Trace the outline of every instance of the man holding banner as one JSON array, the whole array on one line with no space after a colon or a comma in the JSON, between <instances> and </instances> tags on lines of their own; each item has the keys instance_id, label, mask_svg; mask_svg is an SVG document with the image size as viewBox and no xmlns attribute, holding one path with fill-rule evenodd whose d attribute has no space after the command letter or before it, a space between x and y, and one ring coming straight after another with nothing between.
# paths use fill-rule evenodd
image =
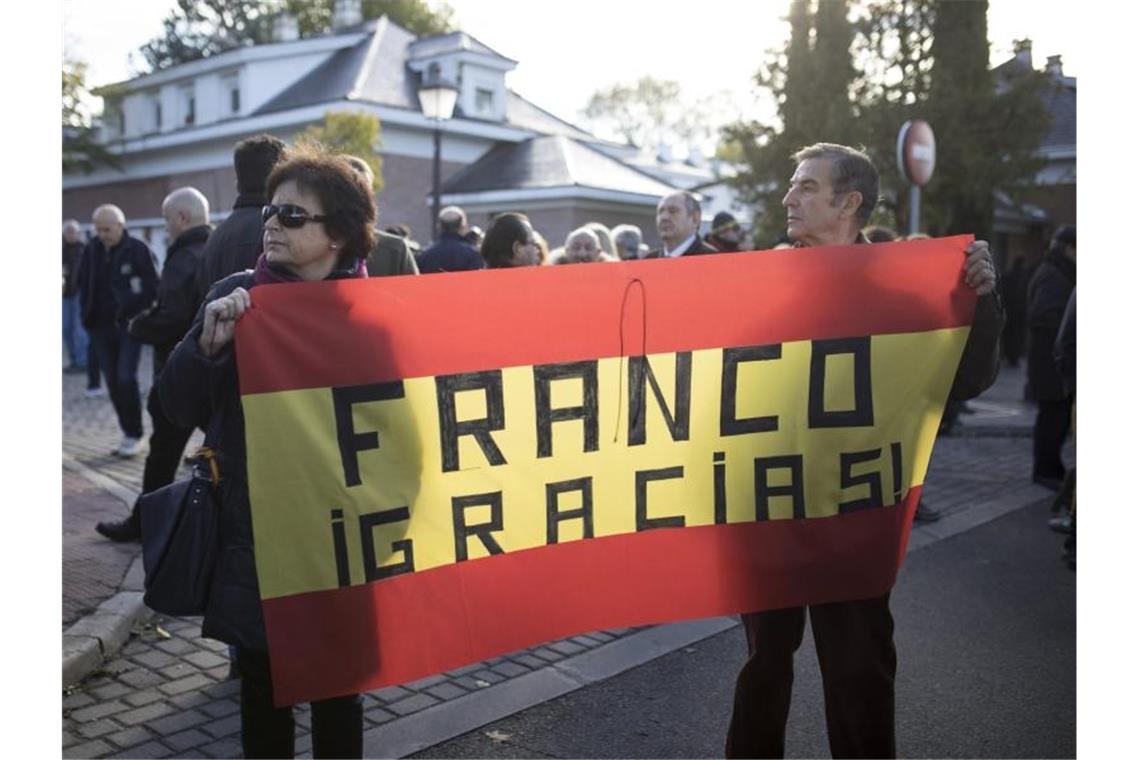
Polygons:
<instances>
[{"instance_id":1,"label":"man holding banner","mask_svg":"<svg viewBox=\"0 0 1140 760\"><path fill-rule=\"evenodd\" d=\"M830 749L834 757L895 757L894 684L896 661L888 591L876 597L808 605L823 683ZM790 704L794 654L802 641L806 608L799 606L743 614L742 618L750 654L737 679L733 711L726 742L727 757L783 757L785 728ZM868 244L861 231L878 201L879 175L867 155L848 146L820 143L802 149L793 156L798 164L783 202L787 212L787 234L798 248ZM965 283L978 297L973 323L950 392L950 399L963 400L978 395L995 380L999 364L999 338L1005 315L995 292L996 277L986 241L970 243L962 270Z\"/></svg>"}]
</instances>

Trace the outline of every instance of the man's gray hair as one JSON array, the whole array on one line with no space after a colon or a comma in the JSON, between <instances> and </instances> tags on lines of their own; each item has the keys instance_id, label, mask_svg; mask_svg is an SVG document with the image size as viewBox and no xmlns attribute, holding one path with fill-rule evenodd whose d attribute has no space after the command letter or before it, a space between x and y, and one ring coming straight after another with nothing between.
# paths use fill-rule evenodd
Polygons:
<instances>
[{"instance_id":1,"label":"man's gray hair","mask_svg":"<svg viewBox=\"0 0 1140 760\"><path fill-rule=\"evenodd\" d=\"M175 209L184 212L192 225L196 226L209 223L209 206L207 198L200 191L193 187L188 186L176 189L166 196L161 207L164 212L168 209Z\"/></svg>"},{"instance_id":2,"label":"man's gray hair","mask_svg":"<svg viewBox=\"0 0 1140 760\"><path fill-rule=\"evenodd\" d=\"M631 224L621 224L613 227L612 234L618 254L621 259L638 259L639 251L643 238L640 228Z\"/></svg>"},{"instance_id":3,"label":"man's gray hair","mask_svg":"<svg viewBox=\"0 0 1140 760\"><path fill-rule=\"evenodd\" d=\"M821 158L831 161L831 179L833 190L833 200L838 195L854 191L861 193L862 201L855 215L860 227L866 224L879 201L880 175L864 150L831 143L817 143L803 148L793 154L792 158L798 163L810 159Z\"/></svg>"},{"instance_id":4,"label":"man's gray hair","mask_svg":"<svg viewBox=\"0 0 1140 760\"><path fill-rule=\"evenodd\" d=\"M125 226L126 222L125 214L119 207L113 204L103 204L96 208L92 214L92 219L95 220L102 216L112 216L117 223Z\"/></svg>"},{"instance_id":5,"label":"man's gray hair","mask_svg":"<svg viewBox=\"0 0 1140 760\"><path fill-rule=\"evenodd\" d=\"M64 234L71 232L78 234L81 232L81 225L76 219L68 219L63 222L62 230Z\"/></svg>"},{"instance_id":6,"label":"man's gray hair","mask_svg":"<svg viewBox=\"0 0 1140 760\"><path fill-rule=\"evenodd\" d=\"M439 221L441 230L447 232L458 233L465 226L467 221L465 213L463 209L457 206L448 206L441 209L439 216Z\"/></svg>"}]
</instances>

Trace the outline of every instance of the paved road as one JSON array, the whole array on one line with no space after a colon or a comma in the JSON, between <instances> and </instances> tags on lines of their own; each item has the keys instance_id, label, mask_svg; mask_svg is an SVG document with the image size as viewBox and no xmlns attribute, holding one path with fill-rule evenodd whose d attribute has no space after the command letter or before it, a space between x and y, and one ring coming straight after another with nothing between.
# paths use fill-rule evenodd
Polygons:
<instances>
[{"instance_id":1,"label":"paved road","mask_svg":"<svg viewBox=\"0 0 1140 760\"><path fill-rule=\"evenodd\" d=\"M892 599L899 656L897 730L900 757L1075 757L1076 749L1075 575L1058 562L1058 537L1042 527L1048 513L1047 500L909 555ZM532 708L416 754L421 758L721 757L733 681L745 651L742 630L739 626L610 679ZM817 757L829 755L822 712L822 690L809 633L799 654L787 743L788 757Z\"/></svg>"}]
</instances>

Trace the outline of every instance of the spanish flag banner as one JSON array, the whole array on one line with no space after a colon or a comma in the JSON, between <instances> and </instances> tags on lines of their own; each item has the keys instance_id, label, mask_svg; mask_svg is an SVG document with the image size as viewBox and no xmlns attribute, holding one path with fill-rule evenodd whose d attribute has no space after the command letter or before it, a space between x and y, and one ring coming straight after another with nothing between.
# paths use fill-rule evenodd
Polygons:
<instances>
[{"instance_id":1,"label":"spanish flag banner","mask_svg":"<svg viewBox=\"0 0 1140 760\"><path fill-rule=\"evenodd\" d=\"M786 250L688 258L257 287L236 333L257 569L278 705L399 684L538 643L587 631L885 594L896 578L943 408L974 316L975 298L960 277L968 236L906 243Z\"/></svg>"}]
</instances>

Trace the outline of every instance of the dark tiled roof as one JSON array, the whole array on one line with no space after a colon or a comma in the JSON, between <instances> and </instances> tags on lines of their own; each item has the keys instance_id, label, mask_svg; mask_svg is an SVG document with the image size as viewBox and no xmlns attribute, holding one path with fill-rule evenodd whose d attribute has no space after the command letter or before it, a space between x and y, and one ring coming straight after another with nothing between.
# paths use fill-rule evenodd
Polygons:
<instances>
[{"instance_id":1,"label":"dark tiled roof","mask_svg":"<svg viewBox=\"0 0 1140 760\"><path fill-rule=\"evenodd\" d=\"M416 41L409 50L409 57L415 59L446 54L447 53L468 51L491 56L514 62L462 31L457 31L450 33L423 38Z\"/></svg>"},{"instance_id":2,"label":"dark tiled roof","mask_svg":"<svg viewBox=\"0 0 1140 760\"><path fill-rule=\"evenodd\" d=\"M532 138L521 143L502 143L493 148L478 160L449 179L441 190L448 195L513 189L531 189L575 186L654 196L660 196L672 191L671 187L593 148L561 135Z\"/></svg>"},{"instance_id":3,"label":"dark tiled roof","mask_svg":"<svg viewBox=\"0 0 1140 760\"><path fill-rule=\"evenodd\" d=\"M1042 147L1051 148L1071 146L1075 149L1077 138L1077 95L1075 81L1071 85L1065 82L1057 82L1055 86L1050 88L1044 96L1047 107L1052 117L1052 124L1049 132L1042 143Z\"/></svg>"},{"instance_id":4,"label":"dark tiled roof","mask_svg":"<svg viewBox=\"0 0 1140 760\"><path fill-rule=\"evenodd\" d=\"M253 115L258 115L308 106L346 98L354 87L358 73L365 64L374 37L370 35L356 45L335 52L329 58L257 109Z\"/></svg>"}]
</instances>

